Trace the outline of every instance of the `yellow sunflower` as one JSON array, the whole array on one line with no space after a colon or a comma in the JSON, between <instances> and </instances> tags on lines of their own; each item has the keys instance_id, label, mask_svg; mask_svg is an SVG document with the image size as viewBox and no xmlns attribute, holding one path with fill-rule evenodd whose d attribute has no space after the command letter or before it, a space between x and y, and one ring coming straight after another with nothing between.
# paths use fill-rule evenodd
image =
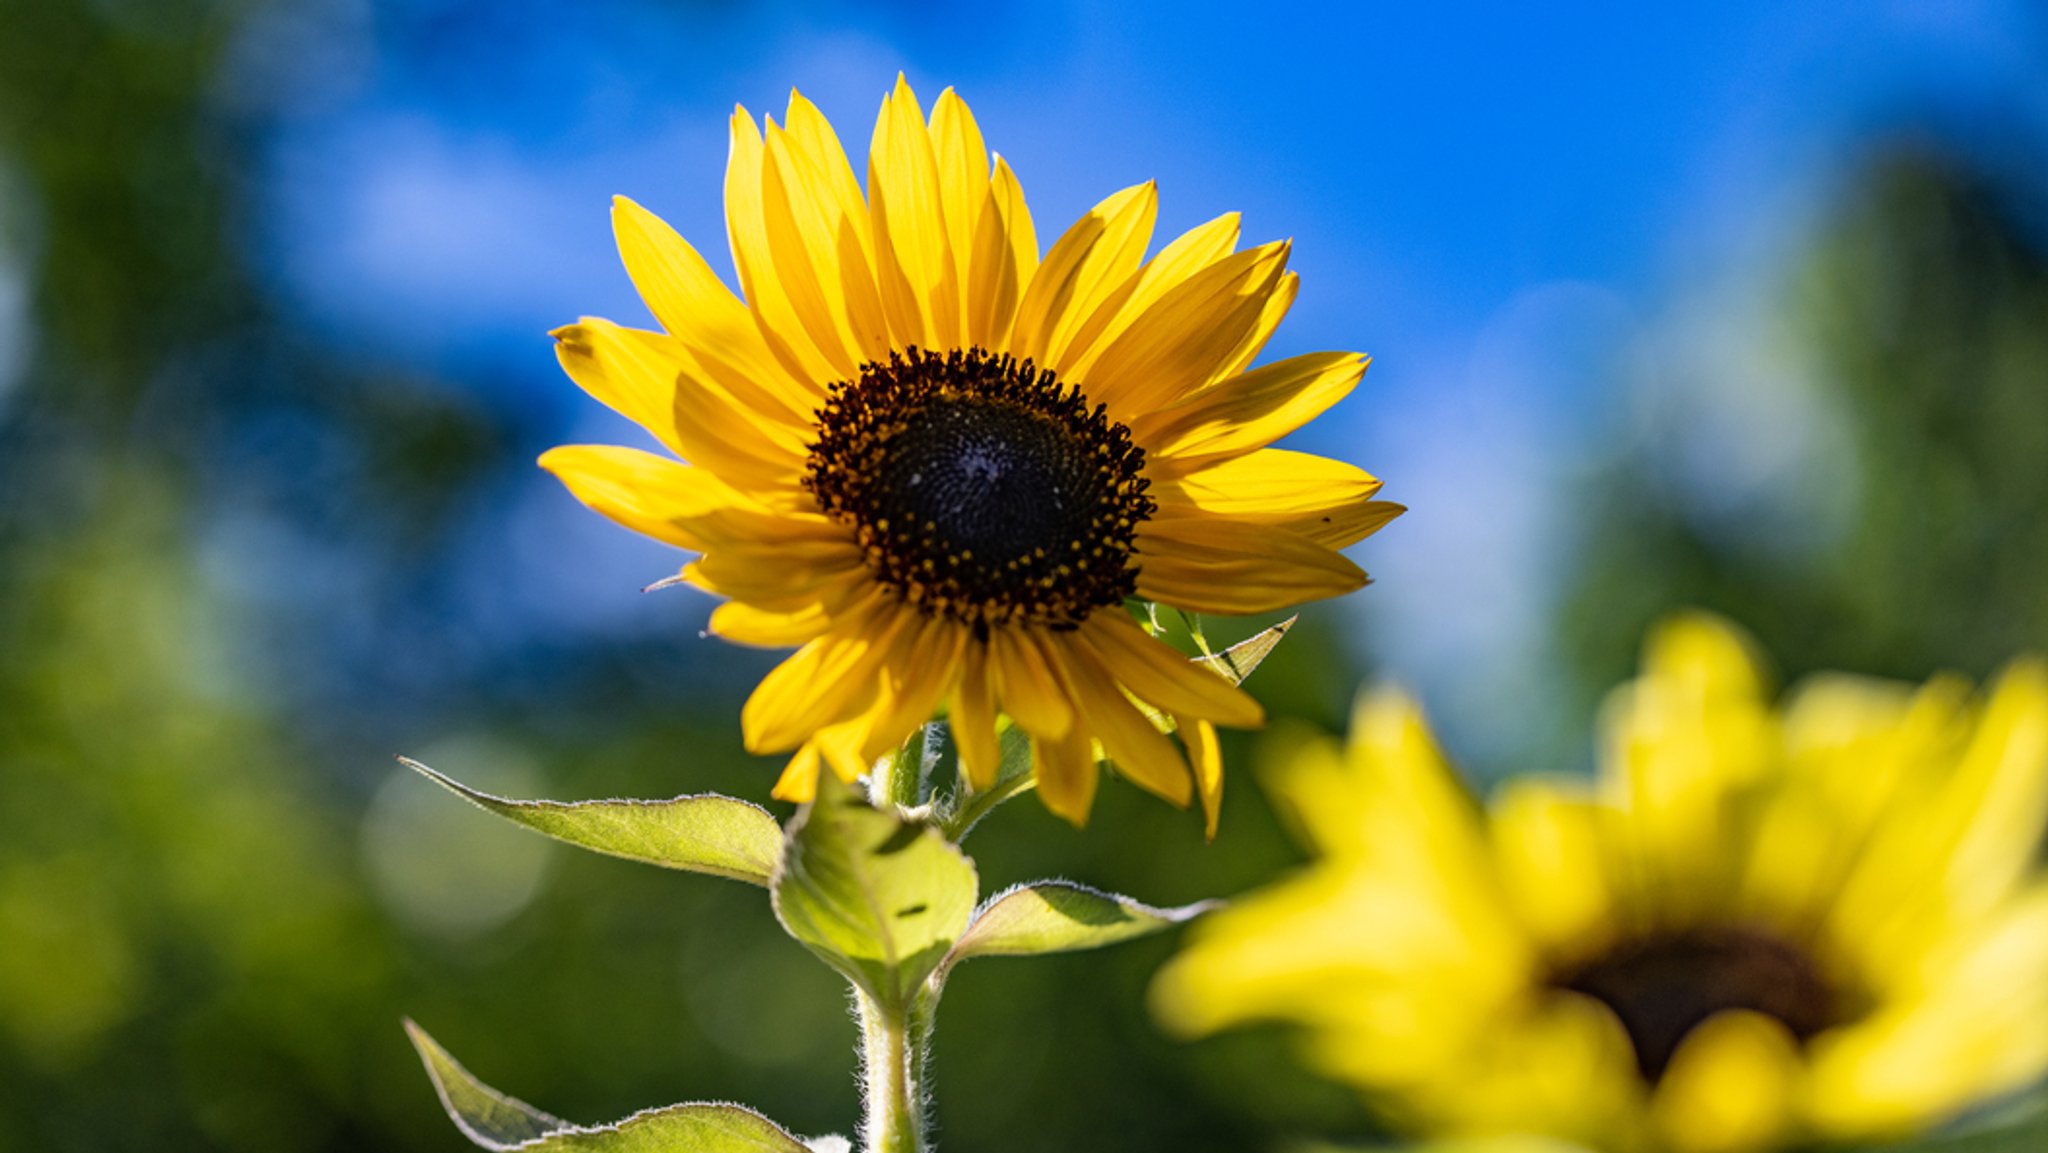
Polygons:
<instances>
[{"instance_id":1,"label":"yellow sunflower","mask_svg":"<svg viewBox=\"0 0 2048 1153\"><path fill-rule=\"evenodd\" d=\"M735 110L726 183L727 220L743 300L669 226L622 197L612 217L625 267L664 331L641 331L590 318L555 332L560 361L582 388L655 434L681 461L617 446L558 447L541 459L585 504L630 528L702 555L681 570L686 581L728 599L711 614L711 631L741 644L802 647L759 684L742 713L745 744L759 754L794 750L774 794L808 800L822 765L851 780L945 707L971 784L986 789L998 774L997 713L1009 715L1031 739L1038 791L1050 809L1078 824L1090 810L1100 754L1136 784L1184 806L1198 790L1211 814L1221 779L1212 725L1256 726L1263 714L1253 699L1146 633L1123 607L1133 596L1201 613L1254 614L1358 589L1366 576L1340 553L1402 510L1373 498L1380 482L1349 464L1266 446L1346 395L1366 362L1351 352L1304 355L1248 371L1297 293L1284 241L1239 251L1235 213L1196 227L1144 261L1157 206L1151 183L1110 195L1041 255L1017 177L988 152L967 106L948 89L927 118L901 78L875 123L864 193L830 124L794 93L783 125ZM1177 719L1184 753L1134 701Z\"/></svg>"},{"instance_id":2,"label":"yellow sunflower","mask_svg":"<svg viewBox=\"0 0 2048 1153\"><path fill-rule=\"evenodd\" d=\"M1812 679L1774 712L1742 639L1719 621L1687 616L1651 639L1642 676L1609 701L1598 781L1523 779L1506 784L1483 812L1453 777L1414 706L1390 693L1362 700L1348 754L1325 741L1303 743L1287 758L1275 792L1321 858L1305 872L1211 917L1154 986L1155 1006L1168 1024L1193 1035L1255 1018L1298 1022L1316 1067L1367 1091L1397 1123L1421 1133L1470 1138L1517 1134L1565 1138L1604 1150L1732 1151L1905 1136L2035 1080L2048 1065L2048 881L2032 866L2048 808L2048 671L2036 660L2014 664L1983 700L1946 676L1917 688L1833 674Z\"/></svg>"}]
</instances>

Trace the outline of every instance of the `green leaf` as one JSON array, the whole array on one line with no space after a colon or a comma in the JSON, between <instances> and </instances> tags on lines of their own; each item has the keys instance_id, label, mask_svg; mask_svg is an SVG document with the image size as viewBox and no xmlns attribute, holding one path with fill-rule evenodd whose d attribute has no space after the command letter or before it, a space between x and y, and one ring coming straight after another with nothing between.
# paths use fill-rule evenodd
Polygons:
<instances>
[{"instance_id":1,"label":"green leaf","mask_svg":"<svg viewBox=\"0 0 2048 1153\"><path fill-rule=\"evenodd\" d=\"M899 1009L907 1006L969 923L978 889L974 865L934 827L873 808L830 773L822 773L815 801L801 809L790 825L783 856L771 884L774 908L786 930L881 1004Z\"/></svg>"},{"instance_id":2,"label":"green leaf","mask_svg":"<svg viewBox=\"0 0 2048 1153\"><path fill-rule=\"evenodd\" d=\"M644 1111L612 1125L592 1127L575 1126L501 1094L480 1082L413 1021L403 1023L449 1116L468 1139L485 1150L560 1151L564 1153L809 1153L804 1143L763 1116L741 1106L722 1103L694 1103Z\"/></svg>"},{"instance_id":3,"label":"green leaf","mask_svg":"<svg viewBox=\"0 0 2048 1153\"><path fill-rule=\"evenodd\" d=\"M1218 902L1206 901L1175 908L1155 908L1118 895L1104 893L1071 882L1052 880L1016 886L994 897L981 908L943 962L944 969L971 957L1033 955L1091 949L1147 935L1186 921L1217 906Z\"/></svg>"},{"instance_id":4,"label":"green leaf","mask_svg":"<svg viewBox=\"0 0 2048 1153\"><path fill-rule=\"evenodd\" d=\"M616 857L766 885L781 853L782 832L769 812L745 801L713 794L680 797L664 801L618 800L575 802L507 800L474 790L418 762L400 756L400 762L480 808L564 842Z\"/></svg>"},{"instance_id":5,"label":"green leaf","mask_svg":"<svg viewBox=\"0 0 2048 1153\"><path fill-rule=\"evenodd\" d=\"M1242 683L1275 648L1299 619L1295 615L1215 654L1194 658L1194 663L1210 670L1235 683Z\"/></svg>"}]
</instances>

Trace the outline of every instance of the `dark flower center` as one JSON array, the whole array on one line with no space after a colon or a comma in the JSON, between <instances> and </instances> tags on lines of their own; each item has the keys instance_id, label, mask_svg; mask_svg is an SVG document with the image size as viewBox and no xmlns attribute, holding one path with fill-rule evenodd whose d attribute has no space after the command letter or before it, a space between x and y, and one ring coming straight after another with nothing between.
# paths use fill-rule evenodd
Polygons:
<instances>
[{"instance_id":1,"label":"dark flower center","mask_svg":"<svg viewBox=\"0 0 2048 1153\"><path fill-rule=\"evenodd\" d=\"M1073 628L1095 608L1118 604L1135 592L1137 569L1132 563L1136 527L1156 510L1141 472L1145 456L1124 425L1110 421L1102 404L1090 408L1078 388L1062 386L1051 372L976 348L941 355L914 348L863 368L860 379L834 384L819 417L805 484L828 514L852 527L875 576L919 608L971 623L983 634L991 624L1034 623Z\"/></svg>"},{"instance_id":2,"label":"dark flower center","mask_svg":"<svg viewBox=\"0 0 2048 1153\"><path fill-rule=\"evenodd\" d=\"M1805 952L1775 937L1743 929L1720 928L1645 938L1621 945L1589 963L1555 976L1551 984L1596 998L1614 1011L1632 1042L1641 1074L1651 1084L1660 1079L1684 1037L1705 1019L1726 1009L1746 1009L1777 1018L1801 1042L1841 1020L1839 998Z\"/></svg>"}]
</instances>

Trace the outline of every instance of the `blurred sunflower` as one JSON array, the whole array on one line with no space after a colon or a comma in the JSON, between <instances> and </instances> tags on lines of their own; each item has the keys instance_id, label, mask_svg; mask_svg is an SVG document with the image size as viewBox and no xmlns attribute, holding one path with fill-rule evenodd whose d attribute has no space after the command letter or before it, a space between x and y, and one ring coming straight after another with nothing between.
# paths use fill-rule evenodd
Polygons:
<instances>
[{"instance_id":1,"label":"blurred sunflower","mask_svg":"<svg viewBox=\"0 0 2048 1153\"><path fill-rule=\"evenodd\" d=\"M1643 674L1609 700L1598 782L1522 779L1506 785L1483 814L1444 763L1415 707L1391 693L1362 700L1348 756L1328 742L1304 743L1285 760L1275 793L1322 858L1304 873L1213 916L1154 986L1155 1006L1169 1026L1194 1034L1257 1018L1299 1022L1315 1066L1368 1092L1400 1126L1442 1136L1544 1135L1608 1150L1734 1151L1908 1135L2036 1079L2048 1064L2048 881L2031 868L2048 808L2048 671L2032 660L2013 665L1982 702L1949 677L1917 689L1833 674L1813 679L1774 713L1742 639L1721 623L1693 616L1667 624L1649 643Z\"/></svg>"},{"instance_id":2,"label":"blurred sunflower","mask_svg":"<svg viewBox=\"0 0 2048 1153\"><path fill-rule=\"evenodd\" d=\"M1340 553L1402 510L1373 498L1380 482L1349 464L1265 447L1349 393L1366 366L1356 353L1311 354L1246 371L1296 296L1286 242L1240 251L1234 213L1195 228L1143 261L1157 209L1152 184L1119 191L1079 219L1042 259L1016 176L987 152L967 106L948 89L927 119L902 79L882 106L870 147L865 195L830 124L795 93L784 126L735 110L726 183L728 225L744 303L671 228L623 197L612 216L625 267L665 332L640 331L589 318L555 332L561 363L588 392L645 427L688 463L611 445L556 448L541 459L580 500L627 527L700 554L683 579L729 599L712 613L711 631L742 644L803 647L759 684L742 713L745 742L753 752L794 751L774 794L808 800L822 765L852 780L945 706L971 784L986 789L998 774L997 713L1010 715L1031 739L1038 791L1050 809L1078 824L1091 809L1099 753L1140 786L1184 806L1198 790L1212 819L1221 777L1212 725L1256 726L1263 712L1251 698L1143 631L1123 606L1133 596L1203 613L1255 614L1358 589L1366 577ZM1177 718L1185 754L1133 701Z\"/></svg>"}]
</instances>

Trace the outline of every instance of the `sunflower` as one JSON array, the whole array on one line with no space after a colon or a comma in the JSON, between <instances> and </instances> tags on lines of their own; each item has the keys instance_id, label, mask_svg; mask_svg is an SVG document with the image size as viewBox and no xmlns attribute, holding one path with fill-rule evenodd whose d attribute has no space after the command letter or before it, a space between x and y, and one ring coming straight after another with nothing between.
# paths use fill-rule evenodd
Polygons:
<instances>
[{"instance_id":1,"label":"sunflower","mask_svg":"<svg viewBox=\"0 0 2048 1153\"><path fill-rule=\"evenodd\" d=\"M989 788L999 773L998 713L1030 737L1038 791L1049 809L1079 824L1091 807L1100 755L1138 785L1183 806L1199 791L1212 823L1221 777L1213 725L1259 725L1258 703L1143 630L1124 605L1136 597L1200 613L1255 614L1358 589L1366 576L1340 553L1402 510L1374 498L1380 482L1349 464L1267 446L1350 392L1366 366L1356 353L1309 354L1248 370L1297 293L1284 241L1240 251L1235 213L1199 225L1144 261L1157 209L1151 183L1112 194L1074 224L1042 258L1016 175L987 151L968 107L948 89L927 118L901 77L881 108L870 147L865 195L829 122L794 93L783 125L735 110L724 193L741 299L728 290L691 245L637 204L618 198L612 222L626 269L664 331L641 331L591 317L555 332L560 361L579 386L652 432L679 460L617 446L563 446L541 458L581 501L625 526L698 554L681 578L723 598L709 629L738 644L801 648L762 680L742 711L744 742L755 753L793 752L774 791L783 800L809 800L822 766L851 781L945 708L971 786Z\"/></svg>"},{"instance_id":2,"label":"sunflower","mask_svg":"<svg viewBox=\"0 0 2048 1153\"><path fill-rule=\"evenodd\" d=\"M2032 865L2048 807L2048 669L2031 659L2011 666L1983 699L1947 676L1917 688L1838 675L1815 677L1774 712L1743 640L1722 622L1686 616L1652 637L1642 675L1609 700L1598 780L1524 778L1507 783L1483 812L1457 782L1412 704L1385 692L1362 700L1348 756L1325 740L1302 742L1286 757L1274 791L1321 858L1303 873L1212 917L1154 986L1155 1007L1168 1025L1194 1035L1256 1018L1297 1022L1315 1067L1365 1090L1400 1127L1451 1138L1526 1135L1570 1139L1601 1150L1733 1151L1906 1136L2031 1082L2048 1066L2048 882Z\"/></svg>"}]
</instances>

